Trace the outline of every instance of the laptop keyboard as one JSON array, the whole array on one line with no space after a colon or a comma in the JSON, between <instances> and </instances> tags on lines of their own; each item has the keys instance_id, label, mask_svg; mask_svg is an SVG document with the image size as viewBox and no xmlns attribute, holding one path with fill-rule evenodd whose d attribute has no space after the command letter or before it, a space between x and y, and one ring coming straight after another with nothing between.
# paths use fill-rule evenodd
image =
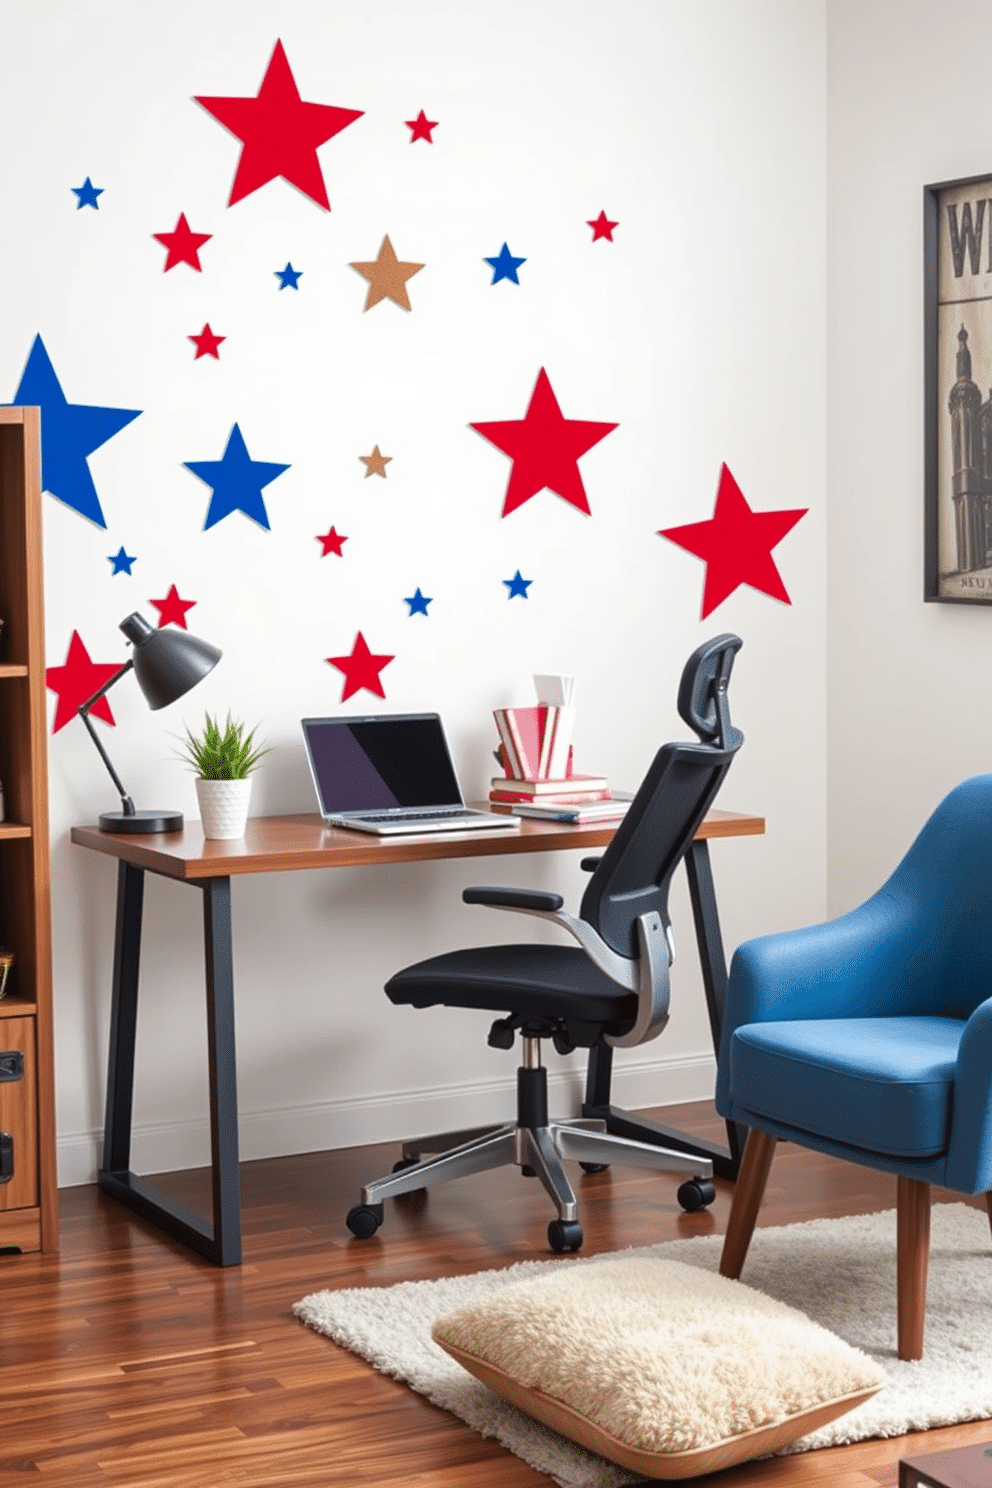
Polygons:
<instances>
[{"instance_id":1,"label":"laptop keyboard","mask_svg":"<svg viewBox=\"0 0 992 1488\"><path fill-rule=\"evenodd\" d=\"M472 817L481 814L468 808L450 808L452 809L411 811L406 813L398 813L390 811L370 812L361 812L362 819L373 822L418 822L426 820Z\"/></svg>"}]
</instances>

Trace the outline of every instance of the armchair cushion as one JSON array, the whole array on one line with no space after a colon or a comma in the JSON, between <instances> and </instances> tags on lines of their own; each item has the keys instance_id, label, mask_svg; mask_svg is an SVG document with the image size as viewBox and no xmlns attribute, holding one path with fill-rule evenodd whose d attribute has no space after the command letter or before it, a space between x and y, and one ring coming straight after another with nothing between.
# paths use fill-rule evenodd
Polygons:
<instances>
[{"instance_id":1,"label":"armchair cushion","mask_svg":"<svg viewBox=\"0 0 992 1488\"><path fill-rule=\"evenodd\" d=\"M924 1158L945 1152L949 1144L956 1063L965 1022L948 1017L885 1017L750 1023L737 1028L729 1047L729 1081L735 1116L747 1124L749 1114L854 1148L863 1148L870 1139L871 1151L897 1158Z\"/></svg>"},{"instance_id":2,"label":"armchair cushion","mask_svg":"<svg viewBox=\"0 0 992 1488\"><path fill-rule=\"evenodd\" d=\"M774 1451L846 1412L880 1390L886 1378L872 1360L799 1312L742 1284L682 1262L633 1255L573 1264L512 1285L437 1320L432 1333L437 1343L484 1383L553 1430L641 1475L674 1479L700 1475Z\"/></svg>"}]
</instances>

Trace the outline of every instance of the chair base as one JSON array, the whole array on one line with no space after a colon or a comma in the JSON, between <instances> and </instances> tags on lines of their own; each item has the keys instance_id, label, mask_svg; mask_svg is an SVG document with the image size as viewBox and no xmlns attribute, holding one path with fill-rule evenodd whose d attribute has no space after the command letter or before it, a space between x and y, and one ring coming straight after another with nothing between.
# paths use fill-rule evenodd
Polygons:
<instances>
[{"instance_id":1,"label":"chair base","mask_svg":"<svg viewBox=\"0 0 992 1488\"><path fill-rule=\"evenodd\" d=\"M363 1186L360 1204L348 1213L348 1227L359 1238L368 1238L381 1224L383 1201L455 1179L516 1164L525 1174L537 1176L554 1204L559 1218L549 1226L549 1242L554 1250L578 1250L582 1240L577 1199L561 1163L574 1160L594 1170L615 1162L688 1175L689 1181L679 1192L685 1208L696 1209L713 1200L712 1162L695 1155L609 1134L604 1119L586 1118L553 1122L547 1118L547 1082L536 1039L524 1038L525 1064L518 1069L518 1121L508 1125L410 1140L403 1144L403 1156L393 1173ZM692 1191L683 1199L683 1189Z\"/></svg>"}]
</instances>

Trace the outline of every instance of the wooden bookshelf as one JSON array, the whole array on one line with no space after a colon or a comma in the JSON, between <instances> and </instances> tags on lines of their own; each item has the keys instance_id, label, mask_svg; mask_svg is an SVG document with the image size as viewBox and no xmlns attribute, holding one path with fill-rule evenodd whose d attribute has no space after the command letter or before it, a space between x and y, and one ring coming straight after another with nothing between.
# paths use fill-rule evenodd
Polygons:
<instances>
[{"instance_id":1,"label":"wooden bookshelf","mask_svg":"<svg viewBox=\"0 0 992 1488\"><path fill-rule=\"evenodd\" d=\"M50 853L49 848L41 497L40 414L37 408L0 407L0 616L4 623L0 643L0 778L4 792L5 818L0 824L0 945L15 953L6 995L0 1001L0 1250L57 1251L58 1230L52 1006Z\"/></svg>"}]
</instances>

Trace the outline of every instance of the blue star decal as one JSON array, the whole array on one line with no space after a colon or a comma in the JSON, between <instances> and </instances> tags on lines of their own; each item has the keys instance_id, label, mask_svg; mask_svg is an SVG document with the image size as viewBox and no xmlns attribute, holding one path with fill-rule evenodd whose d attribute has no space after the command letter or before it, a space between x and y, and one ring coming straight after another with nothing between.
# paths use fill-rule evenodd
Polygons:
<instances>
[{"instance_id":1,"label":"blue star decal","mask_svg":"<svg viewBox=\"0 0 992 1488\"><path fill-rule=\"evenodd\" d=\"M42 340L39 334L35 339L13 400L13 406L35 405L41 408L42 489L102 527L106 524L86 458L138 416L142 411L68 403Z\"/></svg>"},{"instance_id":2,"label":"blue star decal","mask_svg":"<svg viewBox=\"0 0 992 1488\"><path fill-rule=\"evenodd\" d=\"M518 596L528 598L527 589L534 580L523 580L519 568L511 579L501 581L508 587L508 600Z\"/></svg>"},{"instance_id":3,"label":"blue star decal","mask_svg":"<svg viewBox=\"0 0 992 1488\"><path fill-rule=\"evenodd\" d=\"M84 207L91 207L95 210L99 210L98 196L103 194L103 188L96 188L88 176L80 188L71 188L73 193L77 195L77 211Z\"/></svg>"},{"instance_id":4,"label":"blue star decal","mask_svg":"<svg viewBox=\"0 0 992 1488\"><path fill-rule=\"evenodd\" d=\"M504 279L518 285L517 269L526 262L525 258L512 256L505 241L500 252L496 257L488 257L484 260L493 268L492 286Z\"/></svg>"},{"instance_id":5,"label":"blue star decal","mask_svg":"<svg viewBox=\"0 0 992 1488\"><path fill-rule=\"evenodd\" d=\"M108 555L108 560L112 565L112 576L122 572L131 575L132 571L131 565L136 561L135 555L128 555L122 545L116 555Z\"/></svg>"},{"instance_id":6,"label":"blue star decal","mask_svg":"<svg viewBox=\"0 0 992 1488\"><path fill-rule=\"evenodd\" d=\"M263 488L288 469L289 465L251 460L238 424L234 423L222 460L214 461L184 462L185 467L211 487L213 492L204 524L205 531L235 511L240 511L267 530L270 526L261 492Z\"/></svg>"},{"instance_id":7,"label":"blue star decal","mask_svg":"<svg viewBox=\"0 0 992 1488\"><path fill-rule=\"evenodd\" d=\"M302 275L302 271L295 271L289 261L286 266L282 271L275 271L276 277L280 278L280 291L288 286L298 291L298 280Z\"/></svg>"},{"instance_id":8,"label":"blue star decal","mask_svg":"<svg viewBox=\"0 0 992 1488\"><path fill-rule=\"evenodd\" d=\"M403 600L409 607L409 618L416 614L428 615L427 606L434 601L432 598L423 596L419 586L418 587L415 594Z\"/></svg>"}]
</instances>

